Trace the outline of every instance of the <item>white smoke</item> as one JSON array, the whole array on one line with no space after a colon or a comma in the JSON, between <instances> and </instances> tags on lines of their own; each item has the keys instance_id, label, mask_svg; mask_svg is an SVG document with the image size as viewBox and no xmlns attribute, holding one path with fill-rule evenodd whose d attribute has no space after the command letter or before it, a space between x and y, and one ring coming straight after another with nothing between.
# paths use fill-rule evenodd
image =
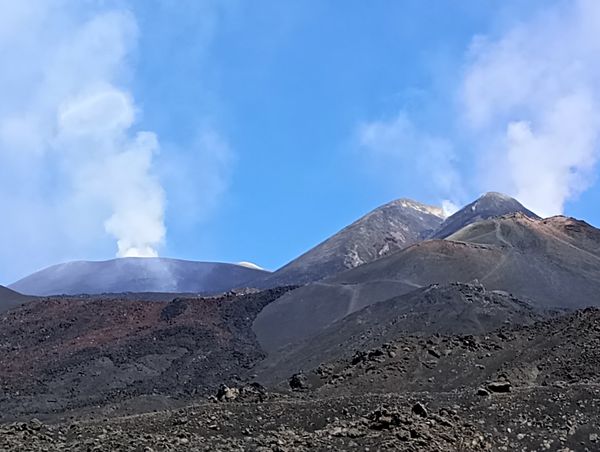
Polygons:
<instances>
[{"instance_id":1,"label":"white smoke","mask_svg":"<svg viewBox=\"0 0 600 452\"><path fill-rule=\"evenodd\" d=\"M104 255L110 236L116 239L118 256L156 256L165 238L165 194L154 172L154 158L160 147L155 133L135 130L139 110L127 86L130 78L129 58L136 45L138 32L135 17L125 9L94 9L91 3L80 11L77 3L57 0L0 1L0 53L2 60L0 80L0 203L4 215L0 235L3 262L10 262L15 272L77 256L86 257Z\"/></svg>"},{"instance_id":2,"label":"white smoke","mask_svg":"<svg viewBox=\"0 0 600 452\"><path fill-rule=\"evenodd\" d=\"M449 200L443 200L442 203L442 210L444 217L448 217L452 215L458 211L461 207L455 203Z\"/></svg>"},{"instance_id":3,"label":"white smoke","mask_svg":"<svg viewBox=\"0 0 600 452\"><path fill-rule=\"evenodd\" d=\"M600 2L593 0L575 0L558 3L537 15L533 19L515 26L496 39L478 37L473 43L461 93L467 124L475 133L479 149L486 150L482 167L487 166L484 184L488 187L492 185L509 192L530 208L542 215L562 214L565 203L589 187L594 181L592 176L600 155Z\"/></svg>"},{"instance_id":4,"label":"white smoke","mask_svg":"<svg viewBox=\"0 0 600 452\"><path fill-rule=\"evenodd\" d=\"M72 179L74 192L80 196L84 194L91 201L108 205L113 214L104 222L105 230L117 239L118 257L152 257L158 255L157 249L163 242L165 235L164 217L165 199L162 187L152 172L153 157L159 148L155 134L148 132L139 132L133 138L127 135L135 119L133 102L127 94L111 86L94 88L88 93L67 102L59 107L58 128L55 144L67 172Z\"/></svg>"}]
</instances>

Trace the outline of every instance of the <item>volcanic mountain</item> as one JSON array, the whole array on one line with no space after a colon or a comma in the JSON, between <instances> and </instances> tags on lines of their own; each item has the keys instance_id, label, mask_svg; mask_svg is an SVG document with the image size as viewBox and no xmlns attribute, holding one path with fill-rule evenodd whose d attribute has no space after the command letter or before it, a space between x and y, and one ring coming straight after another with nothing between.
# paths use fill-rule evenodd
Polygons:
<instances>
[{"instance_id":1,"label":"volcanic mountain","mask_svg":"<svg viewBox=\"0 0 600 452\"><path fill-rule=\"evenodd\" d=\"M532 218L539 219L537 215L526 208L515 199L500 193L494 192L488 192L447 218L428 238L433 238L442 239L447 237L468 225L479 221L510 214L515 213L521 213Z\"/></svg>"},{"instance_id":2,"label":"volcanic mountain","mask_svg":"<svg viewBox=\"0 0 600 452\"><path fill-rule=\"evenodd\" d=\"M33 297L27 296L14 291L3 286L0 286L0 312L12 309L12 308L24 303L33 299Z\"/></svg>"},{"instance_id":3,"label":"volcanic mountain","mask_svg":"<svg viewBox=\"0 0 600 452\"><path fill-rule=\"evenodd\" d=\"M560 216L542 220L498 194L488 194L433 232L425 232L424 218L441 224L441 217L405 200L396 203L416 216L422 232L379 214L349 227L330 243L332 255L323 243L294 274L292 279L309 281L327 273L347 269L301 287L281 287L264 291L230 291L212 296L172 293L218 291L266 280L264 272L237 265L198 263L157 259L64 264L21 281L46 292L97 292L93 295L45 297L0 314L0 450L74 450L103 448L109 450L379 450L383 448L415 451L554 450L598 450L600 415L600 309L568 310L600 303L600 231L584 222ZM171 293L96 293L165 289ZM391 224L403 233L386 242ZM0 287L0 300L18 295Z\"/></svg>"},{"instance_id":4,"label":"volcanic mountain","mask_svg":"<svg viewBox=\"0 0 600 452\"><path fill-rule=\"evenodd\" d=\"M162 258L123 258L99 262L79 261L56 265L37 272L12 284L10 288L26 294L43 296L61 294L69 295L134 292L200 293L207 294L216 293L247 286L253 280L264 277L268 272L245 265L190 261Z\"/></svg>"},{"instance_id":5,"label":"volcanic mountain","mask_svg":"<svg viewBox=\"0 0 600 452\"><path fill-rule=\"evenodd\" d=\"M294 290L268 306L257 317L254 327L262 346L271 352L287 344L303 340L318 334L334 322L371 304L389 299L427 285L479 281L489 290L502 290L530 300L537 306L552 308L575 308L600 304L597 294L600 290L600 231L584 222L564 217L554 217L543 220L519 213L478 222L465 227L445 240L428 240L372 262L326 279Z\"/></svg>"},{"instance_id":6,"label":"volcanic mountain","mask_svg":"<svg viewBox=\"0 0 600 452\"><path fill-rule=\"evenodd\" d=\"M264 287L292 284L302 284L314 281L372 261L382 256L407 247L424 239L441 225L444 217L441 209L406 199L399 199L377 208L278 270L261 281L260 285Z\"/></svg>"}]
</instances>

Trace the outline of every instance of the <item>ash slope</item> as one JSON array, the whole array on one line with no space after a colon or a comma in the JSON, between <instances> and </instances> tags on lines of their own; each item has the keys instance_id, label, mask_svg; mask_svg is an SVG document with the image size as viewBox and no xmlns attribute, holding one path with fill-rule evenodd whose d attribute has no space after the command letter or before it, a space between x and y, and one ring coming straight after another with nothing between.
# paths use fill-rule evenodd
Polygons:
<instances>
[{"instance_id":1,"label":"ash slope","mask_svg":"<svg viewBox=\"0 0 600 452\"><path fill-rule=\"evenodd\" d=\"M452 283L447 285L434 285L415 290L407 294L368 306L334 323L321 333L307 341L272 352L260 366L259 375L263 382L272 384L295 373L314 369L323 363L344 358L350 358L355 351L367 350L409 335L427 336L465 334L483 334L505 326L513 327L530 324L550 317L559 313L538 308L530 303L503 292L489 291L479 284Z\"/></svg>"},{"instance_id":2,"label":"ash slope","mask_svg":"<svg viewBox=\"0 0 600 452\"><path fill-rule=\"evenodd\" d=\"M23 295L13 290L7 288L3 286L0 286L0 312L4 312L22 304L32 300L34 297Z\"/></svg>"},{"instance_id":3,"label":"ash slope","mask_svg":"<svg viewBox=\"0 0 600 452\"><path fill-rule=\"evenodd\" d=\"M444 239L463 228L479 221L516 213L521 213L533 219L539 219L541 218L525 207L515 199L500 193L494 192L488 192L473 202L464 207L446 219L429 237L433 239Z\"/></svg>"},{"instance_id":4,"label":"ash slope","mask_svg":"<svg viewBox=\"0 0 600 452\"><path fill-rule=\"evenodd\" d=\"M389 299L426 285L479 280L490 290L503 290L530 300L538 306L552 308L576 308L600 304L597 295L600 291L600 231L583 222L563 217L555 217L543 220L534 219L521 213L474 223L451 236L446 240L430 240L319 282L299 288L266 307L255 320L254 329L263 347L270 352L292 343L302 341L319 333L336 321L371 304ZM279 325L276 330L269 325Z\"/></svg>"},{"instance_id":5,"label":"ash slope","mask_svg":"<svg viewBox=\"0 0 600 452\"><path fill-rule=\"evenodd\" d=\"M265 276L268 272L240 265L221 263L200 262L161 258L124 258L98 262L80 261L56 265L35 273L12 284L10 288L26 294L42 296L138 292L195 293L212 294L249 285L251 281Z\"/></svg>"},{"instance_id":6,"label":"ash slope","mask_svg":"<svg viewBox=\"0 0 600 452\"><path fill-rule=\"evenodd\" d=\"M302 284L317 280L372 261L382 256L404 248L421 240L442 224L443 214L441 209L406 199L400 199L381 206L353 223L264 279L259 284L265 287L273 287L279 285Z\"/></svg>"}]
</instances>

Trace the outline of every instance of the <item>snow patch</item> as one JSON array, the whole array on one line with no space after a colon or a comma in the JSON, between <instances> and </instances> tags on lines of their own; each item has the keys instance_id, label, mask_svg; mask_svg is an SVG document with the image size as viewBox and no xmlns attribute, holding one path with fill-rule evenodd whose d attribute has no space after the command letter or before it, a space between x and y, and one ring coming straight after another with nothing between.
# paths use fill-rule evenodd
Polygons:
<instances>
[{"instance_id":1,"label":"snow patch","mask_svg":"<svg viewBox=\"0 0 600 452\"><path fill-rule=\"evenodd\" d=\"M446 218L443 208L433 206L429 206L422 204L413 202L406 200L401 200L400 205L404 208L410 208L417 211L434 215L442 218Z\"/></svg>"},{"instance_id":2,"label":"snow patch","mask_svg":"<svg viewBox=\"0 0 600 452\"><path fill-rule=\"evenodd\" d=\"M265 270L265 269L251 262L243 261L236 263L236 265L252 269L261 270Z\"/></svg>"}]
</instances>

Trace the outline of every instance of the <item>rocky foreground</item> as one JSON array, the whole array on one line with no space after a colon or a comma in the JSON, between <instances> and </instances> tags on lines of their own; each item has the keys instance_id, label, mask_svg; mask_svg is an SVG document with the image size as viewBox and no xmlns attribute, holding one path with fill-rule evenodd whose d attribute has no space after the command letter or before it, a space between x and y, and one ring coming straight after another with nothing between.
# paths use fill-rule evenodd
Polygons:
<instances>
[{"instance_id":1,"label":"rocky foreground","mask_svg":"<svg viewBox=\"0 0 600 452\"><path fill-rule=\"evenodd\" d=\"M1 426L0 450L56 451L154 451L177 450L204 451L279 451L338 450L469 451L597 451L600 447L600 389L595 385L576 384L567 386L535 387L502 393L478 393L470 390L447 393L370 394L328 398L307 396L281 397L262 401L213 401L177 410L105 420L48 426L36 420Z\"/></svg>"},{"instance_id":2,"label":"rocky foreground","mask_svg":"<svg viewBox=\"0 0 600 452\"><path fill-rule=\"evenodd\" d=\"M377 344L376 338L361 336L344 344L357 350L340 352L340 357L291 375L284 381L263 386L254 380L261 375L249 375L246 381L232 376L213 392L171 402L170 408L155 407L145 414L122 415L128 404L140 412L140 399L152 394L138 395L131 391L103 407L86 406L71 412L60 412L42 422L30 416L0 426L0 450L53 451L161 451L165 450L216 451L400 450L407 451L600 451L600 309L587 309L512 326L505 326L477 334L415 334L384 335L386 342Z\"/></svg>"}]
</instances>

